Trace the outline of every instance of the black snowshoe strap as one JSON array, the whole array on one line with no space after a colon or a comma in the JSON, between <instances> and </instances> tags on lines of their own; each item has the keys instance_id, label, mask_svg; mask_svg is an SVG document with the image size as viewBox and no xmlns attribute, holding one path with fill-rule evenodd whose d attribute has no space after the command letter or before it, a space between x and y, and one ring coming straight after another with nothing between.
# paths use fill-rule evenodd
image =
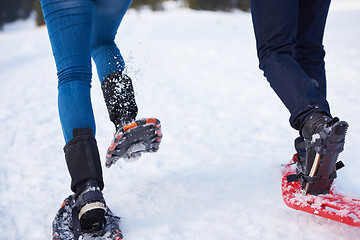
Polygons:
<instances>
[{"instance_id":1,"label":"black snowshoe strap","mask_svg":"<svg viewBox=\"0 0 360 240\"><path fill-rule=\"evenodd\" d=\"M302 173L297 173L299 174L293 174L287 175L287 180L290 184L290 182L298 181L302 184L307 183L313 183L320 180L321 178L321 176L315 176L313 177L307 176ZM336 164L336 166L335 171L328 177L331 179L335 179L337 176L336 171L344 167L345 166L343 162L342 161L338 161Z\"/></svg>"},{"instance_id":2,"label":"black snowshoe strap","mask_svg":"<svg viewBox=\"0 0 360 240\"><path fill-rule=\"evenodd\" d=\"M78 240L82 233L81 229L80 222L78 215L79 209L78 211L78 206L74 206L72 210L72 223L74 238L74 240Z\"/></svg>"},{"instance_id":3,"label":"black snowshoe strap","mask_svg":"<svg viewBox=\"0 0 360 240\"><path fill-rule=\"evenodd\" d=\"M345 167L345 165L342 161L338 161L336 164L336 171L344 167Z\"/></svg>"},{"instance_id":4,"label":"black snowshoe strap","mask_svg":"<svg viewBox=\"0 0 360 240\"><path fill-rule=\"evenodd\" d=\"M308 176L306 176L302 173L298 173L300 174L292 174L287 176L287 180L290 184L290 182L299 181L301 184L306 183L314 182L319 181L321 177L319 176L312 177Z\"/></svg>"},{"instance_id":5,"label":"black snowshoe strap","mask_svg":"<svg viewBox=\"0 0 360 240\"><path fill-rule=\"evenodd\" d=\"M103 197L101 191L95 190L97 191L88 191L79 196L80 199L77 200L75 204L75 206L80 208L81 207L80 204L81 200L83 202L85 202L91 199L98 200L103 200Z\"/></svg>"},{"instance_id":6,"label":"black snowshoe strap","mask_svg":"<svg viewBox=\"0 0 360 240\"><path fill-rule=\"evenodd\" d=\"M286 176L287 178L287 182L289 183L297 181L299 181L300 178L302 173L298 173L300 174L290 174Z\"/></svg>"}]
</instances>

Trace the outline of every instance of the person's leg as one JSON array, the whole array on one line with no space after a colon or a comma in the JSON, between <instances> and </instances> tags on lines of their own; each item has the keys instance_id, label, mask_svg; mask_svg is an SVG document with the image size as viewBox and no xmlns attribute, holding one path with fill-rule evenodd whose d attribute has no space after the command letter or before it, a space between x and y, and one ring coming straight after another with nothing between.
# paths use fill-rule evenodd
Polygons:
<instances>
[{"instance_id":1,"label":"person's leg","mask_svg":"<svg viewBox=\"0 0 360 240\"><path fill-rule=\"evenodd\" d=\"M116 132L107 152L106 165L108 168L120 158L128 160L137 160L143 152L157 152L162 137L160 121L154 118L136 120L138 110L131 79L124 72L125 68L125 64L119 50L114 41L119 26L127 10L131 3L131 0L95 0L95 14L93 27L92 50L92 56L95 61L103 93L110 119L115 124ZM127 131L131 128L131 133Z\"/></svg>"},{"instance_id":2,"label":"person's leg","mask_svg":"<svg viewBox=\"0 0 360 240\"><path fill-rule=\"evenodd\" d=\"M94 4L92 0L41 0L42 7L58 72L58 103L60 119L66 144L64 148L65 156L69 172L71 176L71 190L75 192L75 206L72 211L72 221L74 229L74 235L79 236L81 233L81 227L85 231L91 231L103 227L105 208L105 203L101 191L104 186L100 159L97 144L95 138L95 124L90 95L91 79L91 61L90 38L92 34L92 26L93 20Z\"/></svg>"},{"instance_id":3,"label":"person's leg","mask_svg":"<svg viewBox=\"0 0 360 240\"><path fill-rule=\"evenodd\" d=\"M290 123L293 128L300 130L305 118L313 112L318 111L329 113L329 107L326 99L319 94L315 89L309 77L294 58L294 49L296 42L296 36L299 13L299 1L275 0L251 0L251 8L256 39L258 55L260 63L260 67L264 72L265 76L276 93L290 112Z\"/></svg>"},{"instance_id":4,"label":"person's leg","mask_svg":"<svg viewBox=\"0 0 360 240\"><path fill-rule=\"evenodd\" d=\"M49 34L50 39L58 73L58 103L60 119L66 143L73 138L73 128L90 127L95 135L95 124L90 96L91 80L92 75L91 70L90 41L92 29L94 6L92 0L65 0L61 1L45 0L41 0L42 7Z\"/></svg>"},{"instance_id":5,"label":"person's leg","mask_svg":"<svg viewBox=\"0 0 360 240\"><path fill-rule=\"evenodd\" d=\"M326 99L326 84L325 65L324 60L325 52L322 44L323 40L323 35L328 11L330 3L330 0L319 1L303 0L299 2L299 13L298 26L296 36L296 42L294 54L296 60L311 80L315 89L320 95ZM304 138L301 136L295 139L295 148L298 154L298 170L301 172L306 172L306 155ZM312 129L311 133L308 125L305 131L307 136L312 135L316 130ZM321 118L318 118L317 122L325 122L329 120L317 114Z\"/></svg>"},{"instance_id":6,"label":"person's leg","mask_svg":"<svg viewBox=\"0 0 360 240\"><path fill-rule=\"evenodd\" d=\"M125 68L125 63L121 54L117 46L114 41L117 31L124 16L131 3L131 0L95 0L94 22L93 27L93 32L91 48L91 54L96 64L100 82L104 80L107 75L116 72L123 72Z\"/></svg>"},{"instance_id":7,"label":"person's leg","mask_svg":"<svg viewBox=\"0 0 360 240\"><path fill-rule=\"evenodd\" d=\"M60 119L62 125L64 136L67 146L72 144L75 140L73 134L75 129L89 128L90 135L94 138L95 124L90 95L91 75L90 39L92 26L94 5L91 0L42 0L41 2L55 60L58 73L58 103ZM101 186L103 186L100 161L97 157L86 159L77 157L71 158L67 157L67 161L70 173L72 177L72 190L75 190L77 185L89 178L97 178ZM91 161L89 171L85 171L84 168L89 163L83 164L83 162ZM100 170L90 170L96 166ZM92 148L97 148L96 143ZM89 145L84 143L84 147Z\"/></svg>"},{"instance_id":8,"label":"person's leg","mask_svg":"<svg viewBox=\"0 0 360 240\"><path fill-rule=\"evenodd\" d=\"M326 99L326 81L324 57L325 53L323 45L323 38L326 20L330 4L330 0L321 0L317 1L307 0L301 0L299 6L299 16L295 50L295 58L299 64L309 77L318 93Z\"/></svg>"},{"instance_id":9,"label":"person's leg","mask_svg":"<svg viewBox=\"0 0 360 240\"><path fill-rule=\"evenodd\" d=\"M95 0L95 12L93 28L92 44L91 48L92 52L92 56L95 61L105 100L106 105L109 113L110 119L114 124L117 129L125 124L126 124L135 120L137 113L137 108L131 79L124 73L125 63L117 46L114 41L118 28L127 10L131 3L131 0L117 1L119 0Z\"/></svg>"}]
</instances>

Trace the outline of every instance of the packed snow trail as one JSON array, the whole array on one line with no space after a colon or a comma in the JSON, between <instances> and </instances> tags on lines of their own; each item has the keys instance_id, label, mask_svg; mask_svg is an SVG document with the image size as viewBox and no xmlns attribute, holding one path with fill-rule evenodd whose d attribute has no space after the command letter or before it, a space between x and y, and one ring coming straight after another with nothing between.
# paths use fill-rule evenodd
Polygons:
<instances>
[{"instance_id":1,"label":"packed snow trail","mask_svg":"<svg viewBox=\"0 0 360 240\"><path fill-rule=\"evenodd\" d=\"M161 12L129 11L125 17L116 39L127 63L128 73L133 79L140 117L158 117L161 121L164 136L159 152L145 155L135 163L118 162L109 169L103 168L106 186L104 192L108 205L116 215L122 216L121 228L126 240L154 239L159 240L196 239L296 239L301 240L360 239L360 230L335 222L290 209L283 203L281 195L281 164L289 161L294 153L293 141L297 134L288 124L289 114L269 86L258 67L250 13L239 12L228 13L199 11L177 8ZM33 27L28 21L7 26L0 34L0 198L0 240L18 239L43 240L51 238L51 223L64 198L70 194L70 181L62 149L64 143L57 111L57 82L55 66L46 29ZM344 151L339 157L347 166L339 172L336 184L341 191L360 197L360 183L357 177L360 171L359 151L360 133L359 97L360 53L360 10L359 3L351 1L355 7L331 7L325 37L326 61L328 84L328 97L333 114L347 121L350 125ZM92 98L97 126L97 139L104 163L106 150L112 138L114 128L108 118L99 83L94 67Z\"/></svg>"}]
</instances>

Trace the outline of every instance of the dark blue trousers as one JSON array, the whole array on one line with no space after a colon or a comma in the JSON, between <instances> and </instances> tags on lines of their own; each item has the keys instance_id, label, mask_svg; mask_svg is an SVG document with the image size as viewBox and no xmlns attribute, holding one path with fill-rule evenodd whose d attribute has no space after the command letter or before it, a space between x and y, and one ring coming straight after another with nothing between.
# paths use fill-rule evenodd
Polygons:
<instances>
[{"instance_id":1,"label":"dark blue trousers","mask_svg":"<svg viewBox=\"0 0 360 240\"><path fill-rule=\"evenodd\" d=\"M330 111L328 103L326 99L326 82L324 60L325 53L322 42L325 25L330 4L330 0L251 0L251 9L256 40L256 44L260 67L264 72L265 76L273 89L290 112L290 125L299 131L306 117L316 111L326 113L330 116Z\"/></svg>"}]
</instances>

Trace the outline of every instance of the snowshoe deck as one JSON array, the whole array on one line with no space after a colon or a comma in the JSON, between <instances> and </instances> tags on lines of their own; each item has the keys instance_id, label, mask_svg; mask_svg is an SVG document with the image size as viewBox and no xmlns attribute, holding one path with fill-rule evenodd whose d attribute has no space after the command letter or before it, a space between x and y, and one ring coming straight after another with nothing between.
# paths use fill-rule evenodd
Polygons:
<instances>
[{"instance_id":1,"label":"snowshoe deck","mask_svg":"<svg viewBox=\"0 0 360 240\"><path fill-rule=\"evenodd\" d=\"M161 125L159 120L155 118L147 118L132 122L119 129L114 136L110 146L107 151L106 158L106 167L109 167L121 158L123 158L128 161L132 161L140 157L141 153L148 152L156 152L158 149L162 138Z\"/></svg>"},{"instance_id":2,"label":"snowshoe deck","mask_svg":"<svg viewBox=\"0 0 360 240\"><path fill-rule=\"evenodd\" d=\"M335 193L333 189L328 194L320 195L303 194L303 190L299 181L294 181L288 182L287 177L290 175L295 175L296 171L295 167L297 160L297 154L295 154L292 160L285 167L282 172L282 194L285 204L291 208L326 218L356 227L360 227L360 199L356 199L339 193Z\"/></svg>"}]
</instances>

